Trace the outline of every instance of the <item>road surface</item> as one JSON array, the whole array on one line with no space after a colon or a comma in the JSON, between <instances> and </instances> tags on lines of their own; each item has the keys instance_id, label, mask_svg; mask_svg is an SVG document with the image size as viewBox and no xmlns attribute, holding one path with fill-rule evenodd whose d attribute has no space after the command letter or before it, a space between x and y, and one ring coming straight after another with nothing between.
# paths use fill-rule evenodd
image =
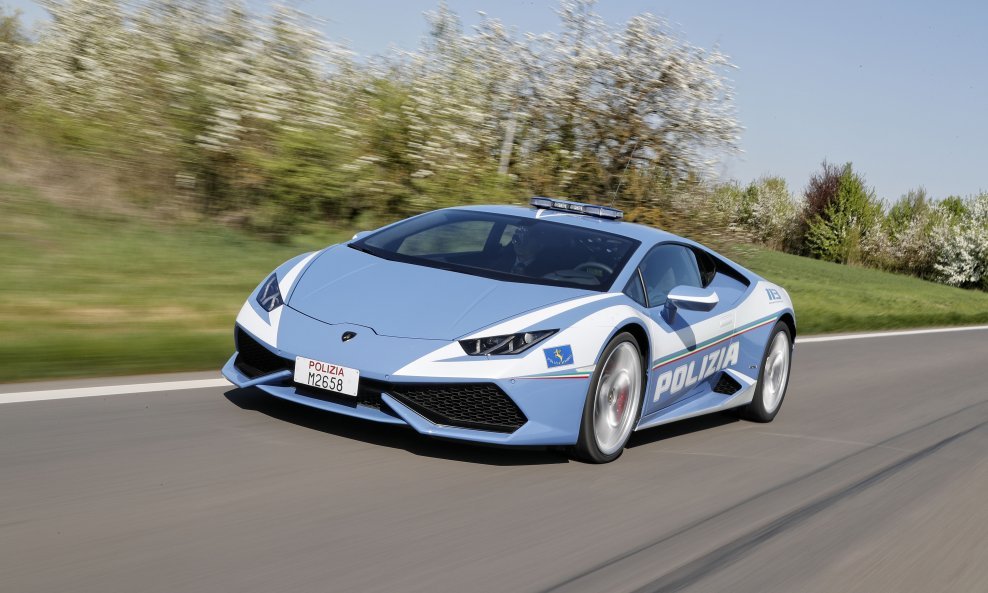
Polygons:
<instances>
[{"instance_id":1,"label":"road surface","mask_svg":"<svg viewBox=\"0 0 988 593\"><path fill-rule=\"evenodd\" d=\"M770 592L987 591L988 575L988 330L798 343L789 392L773 424L751 424L723 414L636 433L622 459L602 467L573 462L557 451L498 449L428 440L407 429L376 425L304 408L249 390L215 387L0 404L0 590L7 592L111 592L490 591L693 591ZM0 393L53 388L59 385L3 386Z\"/></svg>"}]
</instances>

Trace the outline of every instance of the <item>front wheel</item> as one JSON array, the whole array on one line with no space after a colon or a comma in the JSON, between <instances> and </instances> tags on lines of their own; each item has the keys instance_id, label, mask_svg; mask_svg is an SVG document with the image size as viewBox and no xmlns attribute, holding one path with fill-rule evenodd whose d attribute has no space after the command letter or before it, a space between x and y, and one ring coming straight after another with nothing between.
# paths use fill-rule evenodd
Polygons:
<instances>
[{"instance_id":1,"label":"front wheel","mask_svg":"<svg viewBox=\"0 0 988 593\"><path fill-rule=\"evenodd\" d=\"M775 326L762 359L759 379L752 402L740 409L740 415L745 419L765 423L773 420L780 408L787 389L791 366L792 340L789 326L780 322Z\"/></svg>"},{"instance_id":2,"label":"front wheel","mask_svg":"<svg viewBox=\"0 0 988 593\"><path fill-rule=\"evenodd\" d=\"M630 333L621 333L612 340L604 350L595 369L585 403L579 436L575 451L577 457L591 463L606 463L620 457L640 414L643 385L642 358L635 338Z\"/></svg>"}]
</instances>

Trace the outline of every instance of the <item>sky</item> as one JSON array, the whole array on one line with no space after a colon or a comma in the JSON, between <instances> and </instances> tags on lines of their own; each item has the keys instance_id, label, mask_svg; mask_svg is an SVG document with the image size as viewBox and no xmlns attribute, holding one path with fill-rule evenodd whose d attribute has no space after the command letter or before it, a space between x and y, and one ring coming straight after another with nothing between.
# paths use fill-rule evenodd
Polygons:
<instances>
[{"instance_id":1,"label":"sky","mask_svg":"<svg viewBox=\"0 0 988 593\"><path fill-rule=\"evenodd\" d=\"M831 0L824 2L709 0L600 0L596 10L611 26L621 26L633 16L646 12L665 18L682 39L704 48L716 47L730 56L737 69L726 72L735 90L735 104L743 131L740 142L741 154L726 161L718 170L721 178L747 182L764 175L784 176L793 192L801 193L824 159L837 163L851 162L881 198L891 201L921 185L933 199L988 190L988 2L977 0L903 1ZM290 3L321 19L328 39L344 43L359 55L385 54L392 48L417 49L428 28L422 13L435 9L439 0L296 0ZM558 31L557 0L446 0L468 29L479 22L479 10L524 34ZM43 17L44 11L28 0L0 0L0 4L21 9L28 23Z\"/></svg>"}]
</instances>

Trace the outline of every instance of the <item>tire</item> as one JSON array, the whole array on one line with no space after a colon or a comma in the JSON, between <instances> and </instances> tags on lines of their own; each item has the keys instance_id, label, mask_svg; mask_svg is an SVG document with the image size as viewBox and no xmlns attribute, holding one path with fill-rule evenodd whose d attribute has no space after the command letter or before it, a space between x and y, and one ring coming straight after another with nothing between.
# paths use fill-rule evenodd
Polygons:
<instances>
[{"instance_id":1,"label":"tire","mask_svg":"<svg viewBox=\"0 0 988 593\"><path fill-rule=\"evenodd\" d=\"M630 334L625 332L614 337L604 350L599 359L592 378L585 402L578 441L574 449L574 457L592 463L605 463L615 460L621 455L641 412L644 383L643 363L637 340Z\"/></svg>"},{"instance_id":2,"label":"tire","mask_svg":"<svg viewBox=\"0 0 988 593\"><path fill-rule=\"evenodd\" d=\"M739 409L739 415L743 418L751 421L763 423L771 422L780 410L788 385L791 367L793 345L791 331L785 323L779 322L774 327L761 361L758 383L752 401Z\"/></svg>"}]
</instances>

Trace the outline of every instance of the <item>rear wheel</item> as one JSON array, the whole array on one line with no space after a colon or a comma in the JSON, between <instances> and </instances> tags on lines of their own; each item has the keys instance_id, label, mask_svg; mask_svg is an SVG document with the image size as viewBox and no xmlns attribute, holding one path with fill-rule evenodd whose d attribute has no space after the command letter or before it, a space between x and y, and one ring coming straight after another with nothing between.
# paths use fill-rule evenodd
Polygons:
<instances>
[{"instance_id":1,"label":"rear wheel","mask_svg":"<svg viewBox=\"0 0 988 593\"><path fill-rule=\"evenodd\" d=\"M642 359L637 342L630 333L621 333L612 340L604 350L595 369L585 403L579 436L575 451L576 457L592 463L604 463L612 461L621 455L640 414L643 385Z\"/></svg>"},{"instance_id":2,"label":"rear wheel","mask_svg":"<svg viewBox=\"0 0 988 593\"><path fill-rule=\"evenodd\" d=\"M785 323L780 322L775 326L762 359L759 379L753 399L749 404L740 409L740 415L746 419L763 423L772 421L780 409L787 389L791 365L792 341L790 330Z\"/></svg>"}]
</instances>

